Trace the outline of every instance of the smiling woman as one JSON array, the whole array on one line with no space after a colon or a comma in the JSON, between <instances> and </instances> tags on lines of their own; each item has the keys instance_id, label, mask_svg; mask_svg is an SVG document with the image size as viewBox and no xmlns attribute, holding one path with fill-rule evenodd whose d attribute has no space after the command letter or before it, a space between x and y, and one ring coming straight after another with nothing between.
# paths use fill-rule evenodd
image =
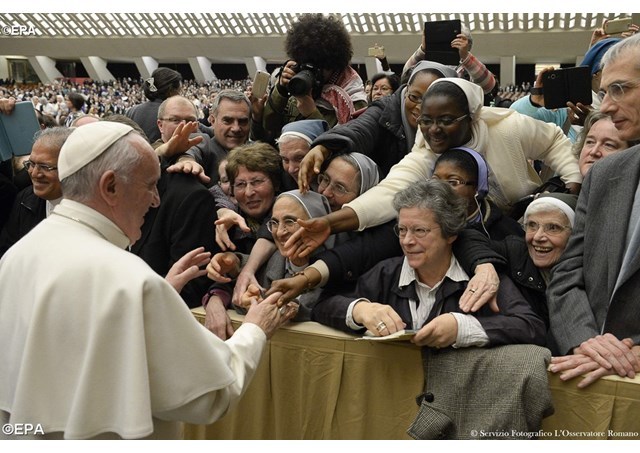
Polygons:
<instances>
[{"instance_id":1,"label":"smiling woman","mask_svg":"<svg viewBox=\"0 0 640 453\"><path fill-rule=\"evenodd\" d=\"M608 114L595 110L590 112L585 120L584 126L574 146L574 151L578 157L579 161L580 172L584 177L595 162L609 155L638 144L639 140L633 140L629 141L621 139L619 133L614 124L611 117Z\"/></svg>"},{"instance_id":2,"label":"smiling woman","mask_svg":"<svg viewBox=\"0 0 640 453\"><path fill-rule=\"evenodd\" d=\"M381 262L359 278L355 289L342 295L328 296L314 307L311 319L348 332L361 332L366 329L378 336L387 336L405 328L418 331L411 341L418 345L436 348L482 346L516 343L544 344L544 323L533 311L506 275L500 275L498 294L499 313L494 313L486 305L474 314L464 314L459 307L459 300L466 291L474 292L475 288L468 284L469 278L457 261L452 246L466 223L467 204L446 181L428 180L413 185L394 196L393 204L398 213L396 230L404 256L390 258Z\"/></svg>"}]
</instances>

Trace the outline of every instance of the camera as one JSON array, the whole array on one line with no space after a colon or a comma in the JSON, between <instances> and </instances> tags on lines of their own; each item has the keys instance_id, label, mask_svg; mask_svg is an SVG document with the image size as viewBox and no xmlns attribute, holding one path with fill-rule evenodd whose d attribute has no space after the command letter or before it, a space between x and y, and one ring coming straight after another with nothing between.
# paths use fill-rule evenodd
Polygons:
<instances>
[{"instance_id":1,"label":"camera","mask_svg":"<svg viewBox=\"0 0 640 453\"><path fill-rule=\"evenodd\" d=\"M314 99L318 97L321 91L322 85L320 70L311 64L305 63L292 66L291 69L297 74L290 79L288 86L289 93L293 96L300 96L305 95L311 91Z\"/></svg>"}]
</instances>

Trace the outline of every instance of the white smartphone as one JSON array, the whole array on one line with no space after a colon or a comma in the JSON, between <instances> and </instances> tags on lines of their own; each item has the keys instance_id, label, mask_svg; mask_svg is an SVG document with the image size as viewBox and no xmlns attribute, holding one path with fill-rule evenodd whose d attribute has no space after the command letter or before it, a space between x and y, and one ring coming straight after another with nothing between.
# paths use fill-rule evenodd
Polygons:
<instances>
[{"instance_id":1,"label":"white smartphone","mask_svg":"<svg viewBox=\"0 0 640 453\"><path fill-rule=\"evenodd\" d=\"M623 18L619 19L609 20L604 26L604 30L606 34L613 35L620 34L627 31L629 26L632 22L632 18Z\"/></svg>"},{"instance_id":2,"label":"white smartphone","mask_svg":"<svg viewBox=\"0 0 640 453\"><path fill-rule=\"evenodd\" d=\"M270 75L266 72L261 70L257 70L254 77L252 87L252 95L258 99L262 98L266 92L270 79Z\"/></svg>"}]
</instances>

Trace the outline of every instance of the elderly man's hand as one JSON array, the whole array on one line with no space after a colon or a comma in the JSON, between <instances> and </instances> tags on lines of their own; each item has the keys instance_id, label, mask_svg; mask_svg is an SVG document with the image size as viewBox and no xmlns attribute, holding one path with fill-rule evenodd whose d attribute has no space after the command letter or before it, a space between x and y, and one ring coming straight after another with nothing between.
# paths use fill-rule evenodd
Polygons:
<instances>
[{"instance_id":1,"label":"elderly man's hand","mask_svg":"<svg viewBox=\"0 0 640 453\"><path fill-rule=\"evenodd\" d=\"M187 253L177 261L170 269L165 278L176 290L179 293L190 280L202 276L206 274L206 270L200 268L207 264L211 257L211 252L204 252L204 247L200 247Z\"/></svg>"},{"instance_id":2,"label":"elderly man's hand","mask_svg":"<svg viewBox=\"0 0 640 453\"><path fill-rule=\"evenodd\" d=\"M190 139L190 135L198 131L198 122L196 121L188 122L182 121L177 127L169 141L156 149L156 153L166 158L172 158L189 150L191 147L196 145L203 141L203 137L199 136Z\"/></svg>"},{"instance_id":3,"label":"elderly man's hand","mask_svg":"<svg viewBox=\"0 0 640 453\"><path fill-rule=\"evenodd\" d=\"M557 357L553 357L551 361L550 371L554 373L560 373L560 380L567 381L579 376L585 376L577 385L578 388L585 388L602 377L609 375L616 375L615 368L606 368L602 366L590 356L579 353L575 353L571 355ZM625 346L629 346L636 357L640 356L640 346L633 346L633 343L629 338L621 341ZM635 370L640 372L640 369Z\"/></svg>"},{"instance_id":4,"label":"elderly man's hand","mask_svg":"<svg viewBox=\"0 0 640 453\"><path fill-rule=\"evenodd\" d=\"M291 303L279 308L276 303L281 295L280 293L274 293L259 303L257 299L253 298L248 312L244 319L244 323L251 323L255 324L263 330L269 339L277 329L291 319L297 314L298 308L297 304Z\"/></svg>"},{"instance_id":5,"label":"elderly man's hand","mask_svg":"<svg viewBox=\"0 0 640 453\"><path fill-rule=\"evenodd\" d=\"M574 354L582 354L588 356L602 367L608 370L612 370L621 377L625 377L634 378L636 371L640 371L640 361L632 349L633 341L629 339L619 340L612 334L608 333L603 335L599 335L584 342L578 347L573 350Z\"/></svg>"}]
</instances>

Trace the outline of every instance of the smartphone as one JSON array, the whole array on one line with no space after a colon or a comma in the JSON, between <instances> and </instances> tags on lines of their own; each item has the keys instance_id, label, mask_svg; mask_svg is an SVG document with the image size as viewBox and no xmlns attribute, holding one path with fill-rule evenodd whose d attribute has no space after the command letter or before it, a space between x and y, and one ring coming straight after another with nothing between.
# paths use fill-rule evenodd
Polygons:
<instances>
[{"instance_id":1,"label":"smartphone","mask_svg":"<svg viewBox=\"0 0 640 453\"><path fill-rule=\"evenodd\" d=\"M260 99L263 97L267 90L270 78L270 75L266 72L261 70L257 70L254 76L252 87L252 96L257 97L255 98Z\"/></svg>"},{"instance_id":2,"label":"smartphone","mask_svg":"<svg viewBox=\"0 0 640 453\"><path fill-rule=\"evenodd\" d=\"M372 57L378 57L384 55L384 47L382 46L373 46L375 47L370 47L368 50L368 55Z\"/></svg>"},{"instance_id":3,"label":"smartphone","mask_svg":"<svg viewBox=\"0 0 640 453\"><path fill-rule=\"evenodd\" d=\"M458 65L459 61L459 56L458 49L451 47L451 43L461 32L461 20L454 20L432 21L424 23L424 32L426 48L425 59L438 62L447 65Z\"/></svg>"},{"instance_id":4,"label":"smartphone","mask_svg":"<svg viewBox=\"0 0 640 453\"><path fill-rule=\"evenodd\" d=\"M566 107L567 102L571 102L575 104L580 103L589 106L592 102L591 75L590 69L586 66L580 66L576 67L566 68L549 71L543 74L543 92L545 108L549 109L562 108Z\"/></svg>"},{"instance_id":5,"label":"smartphone","mask_svg":"<svg viewBox=\"0 0 640 453\"><path fill-rule=\"evenodd\" d=\"M632 18L623 18L611 20L605 23L604 28L605 33L609 35L613 35L620 34L624 32L628 31L628 27L632 22Z\"/></svg>"}]
</instances>

